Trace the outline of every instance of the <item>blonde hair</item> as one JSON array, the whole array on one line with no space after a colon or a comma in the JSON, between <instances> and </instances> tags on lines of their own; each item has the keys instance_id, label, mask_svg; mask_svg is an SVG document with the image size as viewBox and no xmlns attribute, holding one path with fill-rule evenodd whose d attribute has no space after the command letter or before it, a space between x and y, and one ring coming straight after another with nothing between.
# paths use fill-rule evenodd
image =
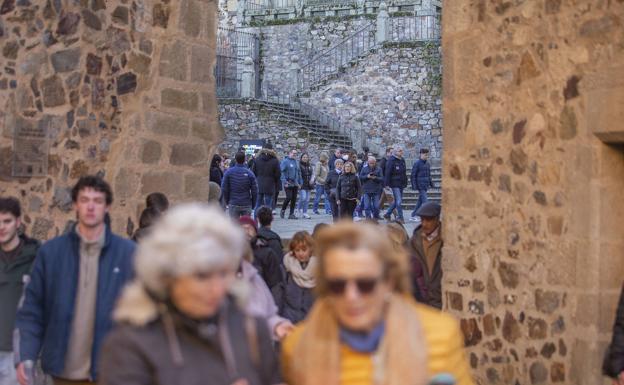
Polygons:
<instances>
[{"instance_id":1,"label":"blonde hair","mask_svg":"<svg viewBox=\"0 0 624 385\"><path fill-rule=\"evenodd\" d=\"M347 166L351 166L351 172L349 173L356 173L356 169L357 170L355 166L352 162L348 161L344 163L343 170L347 170L346 169ZM347 172L345 171L344 171L345 173Z\"/></svg>"},{"instance_id":2,"label":"blonde hair","mask_svg":"<svg viewBox=\"0 0 624 385\"><path fill-rule=\"evenodd\" d=\"M324 269L326 265L326 256L329 251L337 248L354 249L367 249L372 251L382 263L386 280L392 284L392 290L396 293L409 295L411 291L411 283L408 270L407 256L405 252L399 252L387 236L385 232L379 231L379 227L368 224L357 224L349 222L343 222L333 226L321 229L317 238L315 251L318 259L317 284L316 289L319 296L325 296L327 292L327 282L324 276Z\"/></svg>"},{"instance_id":3,"label":"blonde hair","mask_svg":"<svg viewBox=\"0 0 624 385\"><path fill-rule=\"evenodd\" d=\"M321 152L319 157L320 161L325 162L327 162L329 158L328 153L324 151L322 152Z\"/></svg>"},{"instance_id":4,"label":"blonde hair","mask_svg":"<svg viewBox=\"0 0 624 385\"><path fill-rule=\"evenodd\" d=\"M314 251L315 241L311 235L306 231L301 231L294 234L289 244L289 250L294 253L294 250L297 246L302 244L307 246L313 253Z\"/></svg>"}]
</instances>

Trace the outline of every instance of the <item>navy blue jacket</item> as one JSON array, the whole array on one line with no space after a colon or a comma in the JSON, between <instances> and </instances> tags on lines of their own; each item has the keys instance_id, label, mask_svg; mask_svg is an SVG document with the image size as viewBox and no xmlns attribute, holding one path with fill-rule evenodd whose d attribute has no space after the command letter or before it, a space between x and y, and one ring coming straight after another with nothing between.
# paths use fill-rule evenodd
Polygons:
<instances>
[{"instance_id":1,"label":"navy blue jacket","mask_svg":"<svg viewBox=\"0 0 624 385\"><path fill-rule=\"evenodd\" d=\"M362 185L362 189L364 194L381 194L383 187L384 182L383 173L380 167L376 166L374 170L371 170L368 164L365 164L360 173L360 178ZM374 178L369 178L370 173L376 177Z\"/></svg>"},{"instance_id":2,"label":"navy blue jacket","mask_svg":"<svg viewBox=\"0 0 624 385\"><path fill-rule=\"evenodd\" d=\"M222 195L227 205L255 207L258 192L258 188L256 178L253 172L244 165L236 164L236 165L228 169L224 175L221 187L222 189Z\"/></svg>"},{"instance_id":3,"label":"navy blue jacket","mask_svg":"<svg viewBox=\"0 0 624 385\"><path fill-rule=\"evenodd\" d=\"M414 164L412 169L411 176L411 185L413 190L426 190L430 187L433 187L433 183L431 177L430 164L426 160L418 159Z\"/></svg>"},{"instance_id":4,"label":"navy blue jacket","mask_svg":"<svg viewBox=\"0 0 624 385\"><path fill-rule=\"evenodd\" d=\"M392 156L386 161L386 167L384 172L385 180L385 186L393 188L403 188L407 187L407 181L406 164L404 158L399 158Z\"/></svg>"},{"instance_id":5,"label":"navy blue jacket","mask_svg":"<svg viewBox=\"0 0 624 385\"><path fill-rule=\"evenodd\" d=\"M75 229L45 243L39 248L33 267L30 280L25 289L24 301L18 311L16 319L15 347L16 363L28 360L36 361L41 350L41 360L44 372L53 376L60 376L64 369L67 349L73 322L79 270L80 258L79 248L80 239ZM92 364L90 372L92 381L97 379L97 365L102 341L113 325L112 314L117 299L124 285L133 278L135 243L113 234L107 225L104 245L99 259L94 332L91 360Z\"/></svg>"},{"instance_id":6,"label":"navy blue jacket","mask_svg":"<svg viewBox=\"0 0 624 385\"><path fill-rule=\"evenodd\" d=\"M298 323L304 320L314 303L315 297L313 289L305 288L298 286L294 280L291 274L282 267L281 270L283 276L283 280L280 285L275 286L272 290L277 305L279 309L279 315L289 320L294 324Z\"/></svg>"}]
</instances>

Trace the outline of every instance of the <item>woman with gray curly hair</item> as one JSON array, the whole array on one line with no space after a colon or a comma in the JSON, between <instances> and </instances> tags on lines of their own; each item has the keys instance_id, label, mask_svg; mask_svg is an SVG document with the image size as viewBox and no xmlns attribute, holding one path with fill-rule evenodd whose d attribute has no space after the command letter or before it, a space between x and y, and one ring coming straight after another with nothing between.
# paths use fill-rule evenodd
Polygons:
<instances>
[{"instance_id":1,"label":"woman with gray curly hair","mask_svg":"<svg viewBox=\"0 0 624 385\"><path fill-rule=\"evenodd\" d=\"M113 316L119 324L104 343L99 376L101 385L137 385L176 384L193 385L220 384L272 385L280 383L278 366L272 344L272 339L265 320L248 316L241 311L235 293L245 290L235 290L235 273L240 264L246 242L243 232L217 208L196 204L188 204L174 208L163 217L138 247L136 258L136 280L125 289Z\"/></svg>"}]
</instances>

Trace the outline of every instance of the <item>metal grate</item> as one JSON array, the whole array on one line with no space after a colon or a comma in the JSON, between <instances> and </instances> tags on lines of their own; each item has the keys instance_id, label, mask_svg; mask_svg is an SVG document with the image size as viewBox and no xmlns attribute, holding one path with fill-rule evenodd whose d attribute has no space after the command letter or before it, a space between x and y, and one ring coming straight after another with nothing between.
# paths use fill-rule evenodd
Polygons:
<instances>
[{"instance_id":1,"label":"metal grate","mask_svg":"<svg viewBox=\"0 0 624 385\"><path fill-rule=\"evenodd\" d=\"M440 30L438 20L436 16L426 15L428 16L397 17L397 18L389 18L389 28L390 32L389 41L394 42L420 41L435 40L440 39Z\"/></svg>"},{"instance_id":2,"label":"metal grate","mask_svg":"<svg viewBox=\"0 0 624 385\"><path fill-rule=\"evenodd\" d=\"M219 28L217 38L217 54L215 72L217 95L220 98L235 98L241 96L241 84L244 59L249 56L253 59L256 69L256 73L259 73L260 60L259 55L259 40L258 36L252 33L236 30L223 28ZM259 79L256 77L256 90L259 90Z\"/></svg>"}]
</instances>

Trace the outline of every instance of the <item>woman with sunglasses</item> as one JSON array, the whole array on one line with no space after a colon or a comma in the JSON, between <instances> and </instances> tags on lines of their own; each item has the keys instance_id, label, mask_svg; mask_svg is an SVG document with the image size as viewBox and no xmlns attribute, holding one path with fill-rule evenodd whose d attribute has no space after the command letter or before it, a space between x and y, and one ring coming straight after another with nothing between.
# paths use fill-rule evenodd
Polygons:
<instances>
[{"instance_id":1,"label":"woman with sunglasses","mask_svg":"<svg viewBox=\"0 0 624 385\"><path fill-rule=\"evenodd\" d=\"M425 385L442 376L452 377L456 385L473 385L463 348L464 341L456 321L451 317L431 308L418 304L412 300L406 255L394 249L387 235L374 226L343 223L328 230L322 230L317 241L318 262L317 287L317 299L306 321L299 325L285 341L282 353L284 377L290 385L306 385L316 384L331 385L371 384L378 385Z\"/></svg>"}]
</instances>

